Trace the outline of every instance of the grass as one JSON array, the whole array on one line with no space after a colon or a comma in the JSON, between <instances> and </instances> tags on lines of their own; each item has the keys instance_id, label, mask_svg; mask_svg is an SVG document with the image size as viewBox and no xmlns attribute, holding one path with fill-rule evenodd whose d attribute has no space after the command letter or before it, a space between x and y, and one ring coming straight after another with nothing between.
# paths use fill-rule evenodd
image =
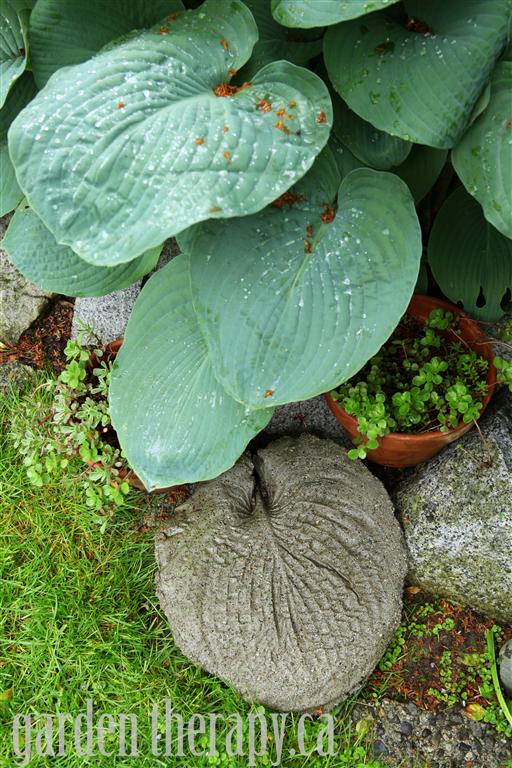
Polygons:
<instances>
[{"instance_id":1,"label":"grass","mask_svg":"<svg viewBox=\"0 0 512 768\"><path fill-rule=\"evenodd\" d=\"M12 725L15 715L32 715L29 743L33 746L45 723L43 714L69 713L74 716L86 710L87 700L93 700L95 713L137 715L139 756L98 756L96 741L94 758L82 757L72 751L72 740L67 737L66 746L72 753L62 757L33 755L26 764L34 768L54 763L68 768L105 767L153 768L171 766L187 768L216 765L243 768L249 764L248 756L232 757L225 754L225 739L234 722L216 724L218 756L205 756L209 743L206 736L196 739L196 748L203 756L191 756L185 741L185 755L164 758L152 755L149 715L155 705L159 706L158 730L163 730L164 699L170 699L174 710L187 720L193 713L227 715L240 713L246 738L249 714L258 715L263 708L244 702L231 688L190 663L174 645L167 622L159 610L154 593L154 559L150 534L138 535L137 528L141 515L140 498L130 496L128 505L119 509L103 534L84 498L83 490L69 472L55 477L51 485L38 489L28 485L22 463L8 436L8 425L23 394L0 399L0 518L0 768L11 768L17 763L12 748ZM353 699L333 711L335 718L335 740L340 752L332 757L290 755L290 750L298 751L297 717L288 716L280 765L287 767L358 768L381 768L373 757L367 736L355 734L350 725ZM320 719L308 724L306 746L313 749L324 723ZM275 757L275 747L271 746L268 753L253 762L258 766L268 766ZM118 730L104 742L106 750L119 751ZM44 751L45 743L42 733L39 737ZM33 400L35 418L38 399Z\"/></svg>"}]
</instances>

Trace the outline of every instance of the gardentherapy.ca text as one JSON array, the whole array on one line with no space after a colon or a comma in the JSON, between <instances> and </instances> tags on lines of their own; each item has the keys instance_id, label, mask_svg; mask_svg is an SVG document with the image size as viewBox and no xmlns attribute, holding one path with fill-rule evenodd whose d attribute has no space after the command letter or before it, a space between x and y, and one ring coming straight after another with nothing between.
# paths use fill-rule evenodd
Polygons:
<instances>
[{"instance_id":1,"label":"gardentherapy.ca text","mask_svg":"<svg viewBox=\"0 0 512 768\"><path fill-rule=\"evenodd\" d=\"M17 766L26 766L34 756L62 757L73 754L82 757L107 756L137 757L143 754L142 743L149 746L150 754L157 757L183 756L207 757L225 753L228 757L245 757L247 766L255 766L258 758L268 753L272 766L278 766L282 760L286 729L293 717L288 713L252 712L243 717L237 713L227 715L194 713L187 719L173 711L171 700L166 699L160 704L155 704L144 722L134 714L121 714L95 713L92 700L86 700L86 710L75 715L67 713L51 714L18 714L14 717L12 729L12 744ZM331 756L337 754L334 739L334 720L331 714L323 714L319 717L324 723L320 729L316 728L312 744L307 732L307 724L313 720L312 714L303 714L295 721L297 749L289 748L288 754Z\"/></svg>"}]
</instances>

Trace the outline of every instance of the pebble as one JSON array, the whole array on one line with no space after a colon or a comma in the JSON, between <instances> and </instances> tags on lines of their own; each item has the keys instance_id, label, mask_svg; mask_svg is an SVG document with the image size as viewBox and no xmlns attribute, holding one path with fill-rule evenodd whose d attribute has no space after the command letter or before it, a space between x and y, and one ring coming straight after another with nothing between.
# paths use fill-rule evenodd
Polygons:
<instances>
[{"instance_id":1,"label":"pebble","mask_svg":"<svg viewBox=\"0 0 512 768\"><path fill-rule=\"evenodd\" d=\"M459 706L447 707L441 705L434 711L424 711L410 702L405 703L384 699L378 707L360 704L354 709L353 718L355 723L362 719L373 720L377 737L373 747L375 757L382 759L385 765L403 768L467 768L472 763L471 768L510 768L512 757L512 739L506 739L489 724L469 720Z\"/></svg>"}]
</instances>

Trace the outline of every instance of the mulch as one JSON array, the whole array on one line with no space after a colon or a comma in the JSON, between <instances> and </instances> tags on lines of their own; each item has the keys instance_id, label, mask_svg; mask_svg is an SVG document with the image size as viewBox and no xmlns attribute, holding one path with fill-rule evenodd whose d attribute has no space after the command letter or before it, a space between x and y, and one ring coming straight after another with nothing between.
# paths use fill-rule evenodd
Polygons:
<instances>
[{"instance_id":1,"label":"mulch","mask_svg":"<svg viewBox=\"0 0 512 768\"><path fill-rule=\"evenodd\" d=\"M37 368L47 367L60 374L66 363L64 349L71 334L71 329L73 313L73 302L68 299L56 299L50 305L47 311L36 320L22 335L16 346L0 348L0 363L16 361Z\"/></svg>"},{"instance_id":2,"label":"mulch","mask_svg":"<svg viewBox=\"0 0 512 768\"><path fill-rule=\"evenodd\" d=\"M467 667L459 661L471 654L483 654L486 650L486 633L496 622L491 618L441 598L436 599L416 587L410 587L405 589L404 602L404 616L413 616L412 620L425 625L424 637L409 634L403 647L401 657L393 666L392 670L384 672L377 670L371 677L367 690L386 690L386 697L412 701L416 706L432 711L443 705L439 699L429 693L429 689L444 690L445 684L441 676L441 658L447 651L450 655L453 679L455 683L464 681L464 690L467 694L466 705L477 704L484 706L489 703L480 695L479 687L483 680L477 674L474 681L467 679ZM428 603L435 603L436 611L424 618L414 618L415 608ZM431 628L451 618L455 625L453 629L442 630L437 634L431 634ZM503 642L512 639L512 626L502 626Z\"/></svg>"}]
</instances>

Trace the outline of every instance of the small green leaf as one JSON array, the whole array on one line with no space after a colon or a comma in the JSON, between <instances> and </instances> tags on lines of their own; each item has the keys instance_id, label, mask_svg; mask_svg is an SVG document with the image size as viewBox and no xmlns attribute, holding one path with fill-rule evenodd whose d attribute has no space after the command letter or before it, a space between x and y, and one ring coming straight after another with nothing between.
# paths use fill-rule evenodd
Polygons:
<instances>
[{"instance_id":1,"label":"small green leaf","mask_svg":"<svg viewBox=\"0 0 512 768\"><path fill-rule=\"evenodd\" d=\"M190 286L188 257L182 254L158 272L147 282L135 304L111 377L110 402L111 417L123 450L131 466L149 490L156 488L211 479L232 466L255 434L265 427L272 414L271 410L252 412L229 397L215 378L207 349L193 309Z\"/></svg>"},{"instance_id":2,"label":"small green leaf","mask_svg":"<svg viewBox=\"0 0 512 768\"><path fill-rule=\"evenodd\" d=\"M486 219L508 238L512 237L512 61L502 61L497 64L491 82L490 100L486 108L477 118L452 153L452 159L455 170L469 193L475 197L483 208Z\"/></svg>"},{"instance_id":3,"label":"small green leaf","mask_svg":"<svg viewBox=\"0 0 512 768\"><path fill-rule=\"evenodd\" d=\"M461 301L466 311L483 320L495 321L503 315L501 304L508 289L512 289L512 242L495 229L484 217L482 207L460 186L444 203L435 220L430 237L428 251L428 260L435 279L448 298L455 303Z\"/></svg>"},{"instance_id":4,"label":"small green leaf","mask_svg":"<svg viewBox=\"0 0 512 768\"><path fill-rule=\"evenodd\" d=\"M162 246L155 247L133 260L114 267L95 266L83 260L67 246L58 244L54 237L41 220L25 202L16 211L10 222L2 244L14 265L26 278L44 290L71 296L99 296L128 287L153 269L157 262Z\"/></svg>"}]
</instances>

